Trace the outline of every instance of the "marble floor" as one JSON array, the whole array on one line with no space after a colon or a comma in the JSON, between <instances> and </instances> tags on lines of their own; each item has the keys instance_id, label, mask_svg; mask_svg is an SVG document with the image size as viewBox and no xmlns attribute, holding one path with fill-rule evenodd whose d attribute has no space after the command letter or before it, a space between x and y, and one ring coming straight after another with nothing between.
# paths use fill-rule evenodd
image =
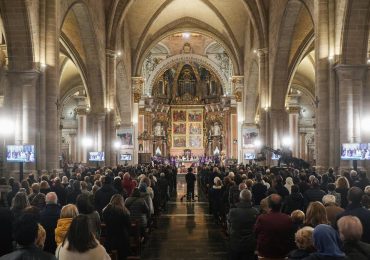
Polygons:
<instances>
[{"instance_id":1,"label":"marble floor","mask_svg":"<svg viewBox=\"0 0 370 260\"><path fill-rule=\"evenodd\" d=\"M173 260L188 259L200 260L201 259L227 259L227 240L224 236L220 227L214 224L212 216L208 214L208 204L199 193L199 201L193 202L181 202L180 199L185 193L186 187L184 176L179 175L177 187L177 197L175 197L168 203L168 211L160 216L158 223L158 228L153 231L143 249L141 259L159 259L164 260L169 259ZM197 196L198 192L196 189L195 193Z\"/></svg>"}]
</instances>

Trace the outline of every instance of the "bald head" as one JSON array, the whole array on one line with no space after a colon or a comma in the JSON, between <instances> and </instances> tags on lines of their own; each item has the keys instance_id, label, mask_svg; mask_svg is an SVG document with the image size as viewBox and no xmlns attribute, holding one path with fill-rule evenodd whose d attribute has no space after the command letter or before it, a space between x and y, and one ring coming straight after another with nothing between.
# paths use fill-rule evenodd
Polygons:
<instances>
[{"instance_id":1,"label":"bald head","mask_svg":"<svg viewBox=\"0 0 370 260\"><path fill-rule=\"evenodd\" d=\"M282 199L280 195L276 194L271 194L269 197L269 208L273 211L277 212L281 210L282 203Z\"/></svg>"}]
</instances>

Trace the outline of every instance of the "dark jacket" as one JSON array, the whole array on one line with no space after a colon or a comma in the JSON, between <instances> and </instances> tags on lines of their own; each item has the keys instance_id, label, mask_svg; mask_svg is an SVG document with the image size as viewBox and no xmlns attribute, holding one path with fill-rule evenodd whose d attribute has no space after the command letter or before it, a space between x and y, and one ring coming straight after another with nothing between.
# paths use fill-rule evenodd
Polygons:
<instances>
[{"instance_id":1,"label":"dark jacket","mask_svg":"<svg viewBox=\"0 0 370 260\"><path fill-rule=\"evenodd\" d=\"M0 258L0 260L56 260L56 257L52 254L45 252L33 245L32 246L22 247L15 251Z\"/></svg>"},{"instance_id":2,"label":"dark jacket","mask_svg":"<svg viewBox=\"0 0 370 260\"><path fill-rule=\"evenodd\" d=\"M243 252L249 252L254 253L256 246L256 240L253 232L253 228L259 213L256 209L252 207L251 203L244 202L236 203L236 208L231 208L228 215L228 219L230 239L230 249L234 251Z\"/></svg>"},{"instance_id":3,"label":"dark jacket","mask_svg":"<svg viewBox=\"0 0 370 260\"><path fill-rule=\"evenodd\" d=\"M256 182L252 187L251 191L253 196L252 196L254 203L254 205L260 205L260 201L266 197L267 191L267 187L261 182Z\"/></svg>"},{"instance_id":4,"label":"dark jacket","mask_svg":"<svg viewBox=\"0 0 370 260\"><path fill-rule=\"evenodd\" d=\"M111 197L117 193L117 192L113 187L111 184L103 184L102 188L99 189L95 194L95 196L94 201L96 210L101 214L102 211L104 207L106 207L110 201Z\"/></svg>"},{"instance_id":5,"label":"dark jacket","mask_svg":"<svg viewBox=\"0 0 370 260\"><path fill-rule=\"evenodd\" d=\"M304 258L309 256L311 252L310 252L306 250L300 249L296 249L292 251L288 254L288 260L303 259L304 259Z\"/></svg>"},{"instance_id":6,"label":"dark jacket","mask_svg":"<svg viewBox=\"0 0 370 260\"><path fill-rule=\"evenodd\" d=\"M291 250L294 246L293 237L293 224L291 218L287 215L279 212L271 211L270 213L261 215L258 217L254 228L255 233L257 237L257 249L259 256L271 258L282 258L286 256Z\"/></svg>"},{"instance_id":7,"label":"dark jacket","mask_svg":"<svg viewBox=\"0 0 370 260\"><path fill-rule=\"evenodd\" d=\"M222 202L223 195L224 189L223 190L222 186L213 186L209 191L209 201L211 205L213 212L217 212L218 213L222 212L223 205Z\"/></svg>"},{"instance_id":8,"label":"dark jacket","mask_svg":"<svg viewBox=\"0 0 370 260\"><path fill-rule=\"evenodd\" d=\"M294 210L303 210L304 208L304 199L302 194L300 193L291 193L286 199L283 206L283 212L290 215Z\"/></svg>"},{"instance_id":9,"label":"dark jacket","mask_svg":"<svg viewBox=\"0 0 370 260\"><path fill-rule=\"evenodd\" d=\"M362 241L366 243L370 243L370 210L363 208L359 205L349 204L345 210L345 211L337 215L337 222L341 217L350 215L358 217L362 223L363 229Z\"/></svg>"},{"instance_id":10,"label":"dark jacket","mask_svg":"<svg viewBox=\"0 0 370 260\"><path fill-rule=\"evenodd\" d=\"M149 207L145 201L145 199L141 197L130 197L125 200L125 205L128 209L130 212L130 218L131 222L132 222L138 221L142 228L146 228L147 224L147 218L150 213L150 211Z\"/></svg>"},{"instance_id":11,"label":"dark jacket","mask_svg":"<svg viewBox=\"0 0 370 260\"><path fill-rule=\"evenodd\" d=\"M236 207L236 205L240 200L239 196L240 194L239 186L236 183L229 188L229 195L228 201L229 199L229 204L230 208L232 208Z\"/></svg>"},{"instance_id":12,"label":"dark jacket","mask_svg":"<svg viewBox=\"0 0 370 260\"><path fill-rule=\"evenodd\" d=\"M308 207L309 203L312 202L318 201L321 202L324 195L326 195L326 193L318 187L314 187L316 188L311 188L305 191L304 196L305 202L305 206Z\"/></svg>"},{"instance_id":13,"label":"dark jacket","mask_svg":"<svg viewBox=\"0 0 370 260\"><path fill-rule=\"evenodd\" d=\"M194 187L196 179L195 175L192 173L188 172L185 176L186 182L188 187Z\"/></svg>"},{"instance_id":14,"label":"dark jacket","mask_svg":"<svg viewBox=\"0 0 370 260\"><path fill-rule=\"evenodd\" d=\"M13 216L10 210L9 209L0 207L0 231L1 229L0 236L0 256L7 254L13 251L12 238L12 228Z\"/></svg>"},{"instance_id":15,"label":"dark jacket","mask_svg":"<svg viewBox=\"0 0 370 260\"><path fill-rule=\"evenodd\" d=\"M344 256L345 257L327 256L322 256L314 254L312 254L307 257L303 258L303 260L347 260L348 258Z\"/></svg>"},{"instance_id":16,"label":"dark jacket","mask_svg":"<svg viewBox=\"0 0 370 260\"><path fill-rule=\"evenodd\" d=\"M168 196L169 195L168 193L169 187L167 179L163 176L164 177L160 177L158 181L158 186L160 194L160 199L161 201L165 201L165 200L169 199Z\"/></svg>"},{"instance_id":17,"label":"dark jacket","mask_svg":"<svg viewBox=\"0 0 370 260\"><path fill-rule=\"evenodd\" d=\"M370 258L370 244L365 243L360 241L344 241L343 246L343 250L349 260L369 260Z\"/></svg>"},{"instance_id":18,"label":"dark jacket","mask_svg":"<svg viewBox=\"0 0 370 260\"><path fill-rule=\"evenodd\" d=\"M54 186L52 187L52 191L56 193L58 198L58 203L62 206L66 205L67 199L67 193L65 188L61 185L59 186Z\"/></svg>"},{"instance_id":19,"label":"dark jacket","mask_svg":"<svg viewBox=\"0 0 370 260\"><path fill-rule=\"evenodd\" d=\"M129 255L129 231L131 227L129 216L122 211L114 208L110 204L103 210L103 219L106 224L106 241L105 246L108 251L114 250L118 250L119 259L125 259L125 257Z\"/></svg>"},{"instance_id":20,"label":"dark jacket","mask_svg":"<svg viewBox=\"0 0 370 260\"><path fill-rule=\"evenodd\" d=\"M335 191L339 193L340 193L341 197L341 203L340 207L345 208L347 207L348 203L347 197L348 191L348 189L344 188L337 188Z\"/></svg>"},{"instance_id":21,"label":"dark jacket","mask_svg":"<svg viewBox=\"0 0 370 260\"><path fill-rule=\"evenodd\" d=\"M44 209L40 212L40 223L44 228L46 232L46 238L44 247L44 251L50 252L50 253L54 254L56 249L55 234L55 229L57 225L57 222L60 216L60 209L58 205L54 204L47 204Z\"/></svg>"}]
</instances>

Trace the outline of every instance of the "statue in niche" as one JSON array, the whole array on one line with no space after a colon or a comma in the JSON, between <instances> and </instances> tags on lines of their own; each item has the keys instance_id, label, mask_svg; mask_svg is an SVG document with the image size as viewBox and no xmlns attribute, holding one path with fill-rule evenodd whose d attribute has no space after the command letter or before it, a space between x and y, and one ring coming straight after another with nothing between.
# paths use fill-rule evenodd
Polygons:
<instances>
[{"instance_id":1,"label":"statue in niche","mask_svg":"<svg viewBox=\"0 0 370 260\"><path fill-rule=\"evenodd\" d=\"M162 124L159 122L157 122L155 127L154 128L154 136L164 136L165 134L164 135L164 130Z\"/></svg>"},{"instance_id":2,"label":"statue in niche","mask_svg":"<svg viewBox=\"0 0 370 260\"><path fill-rule=\"evenodd\" d=\"M221 128L218 122L215 122L211 127L210 132L210 136L220 136L221 134Z\"/></svg>"}]
</instances>

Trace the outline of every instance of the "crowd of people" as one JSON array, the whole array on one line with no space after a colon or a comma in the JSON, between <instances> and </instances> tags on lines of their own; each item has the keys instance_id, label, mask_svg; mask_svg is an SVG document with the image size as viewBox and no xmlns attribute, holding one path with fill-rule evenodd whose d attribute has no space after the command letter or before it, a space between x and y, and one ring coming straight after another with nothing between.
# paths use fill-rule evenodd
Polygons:
<instances>
[{"instance_id":1,"label":"crowd of people","mask_svg":"<svg viewBox=\"0 0 370 260\"><path fill-rule=\"evenodd\" d=\"M156 219L160 212L167 210L167 203L171 194L176 191L176 179L177 171L175 167L162 165L146 166L141 165L136 167L122 166L110 168L93 169L81 166L73 168L72 173L68 171L61 175L44 173L39 178L31 174L19 183L13 178L0 178L0 259L64 259L95 260L111 259L110 255L113 251L118 259L124 259L133 254L130 245L130 237L135 230L143 240L150 230L156 227Z\"/></svg>"},{"instance_id":2,"label":"crowd of people","mask_svg":"<svg viewBox=\"0 0 370 260\"><path fill-rule=\"evenodd\" d=\"M230 259L234 260L243 259L348 259L370 259L370 184L365 172L357 172L353 170L342 175L336 175L333 169L329 169L327 173L321 175L316 173L314 169L301 171L297 169L284 168L267 169L252 165L229 168L205 166L198 170L202 189L208 196L210 213L213 214L215 223L223 227L229 238Z\"/></svg>"},{"instance_id":3,"label":"crowd of people","mask_svg":"<svg viewBox=\"0 0 370 260\"><path fill-rule=\"evenodd\" d=\"M358 260L370 259L370 186L366 173L353 171L338 176L331 168L327 173L321 175L312 170L300 170L288 168L275 168L270 169L253 165L237 165L225 167L214 165L199 166L197 177L190 167L185 178L187 185L187 201L191 203L195 198L195 183L198 179L199 190L209 201L209 212L213 215L214 221L228 235L229 255L231 260L246 259L354 259ZM134 228L144 240L150 230L157 227L156 221L160 213L167 211L167 203L171 196L176 193L177 171L176 167L162 164L148 164L150 165L107 167L96 169L77 166L63 174L43 173L40 177L30 174L19 183L13 178L0 178L0 259L110 259L112 252L116 253L118 259L125 259L132 254L130 239Z\"/></svg>"}]
</instances>

